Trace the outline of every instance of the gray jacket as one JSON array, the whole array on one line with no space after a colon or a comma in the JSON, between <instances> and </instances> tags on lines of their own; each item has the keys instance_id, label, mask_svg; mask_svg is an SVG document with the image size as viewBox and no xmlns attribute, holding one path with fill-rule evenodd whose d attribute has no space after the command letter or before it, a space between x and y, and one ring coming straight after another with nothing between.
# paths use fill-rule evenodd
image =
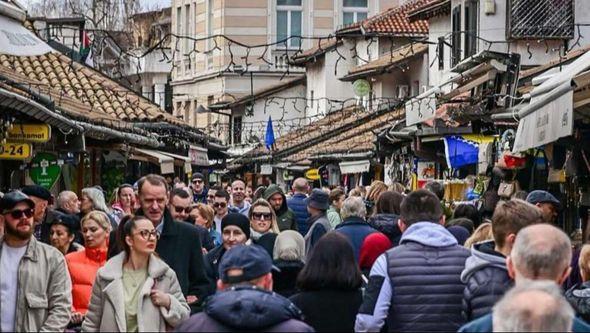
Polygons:
<instances>
[{"instance_id":1,"label":"gray jacket","mask_svg":"<svg viewBox=\"0 0 590 333\"><path fill-rule=\"evenodd\" d=\"M333 229L325 213L309 218L307 223L310 227L307 233L304 238L305 241L306 257L307 259L312 249L320 238L325 234Z\"/></svg>"},{"instance_id":2,"label":"gray jacket","mask_svg":"<svg viewBox=\"0 0 590 333\"><path fill-rule=\"evenodd\" d=\"M20 332L63 332L69 323L72 305L71 292L71 282L64 256L56 249L48 245L39 242L32 236L25 253L19 264L18 273L18 289L16 302L15 331ZM4 244L4 238L0 236L0 256L1 249Z\"/></svg>"}]
</instances>

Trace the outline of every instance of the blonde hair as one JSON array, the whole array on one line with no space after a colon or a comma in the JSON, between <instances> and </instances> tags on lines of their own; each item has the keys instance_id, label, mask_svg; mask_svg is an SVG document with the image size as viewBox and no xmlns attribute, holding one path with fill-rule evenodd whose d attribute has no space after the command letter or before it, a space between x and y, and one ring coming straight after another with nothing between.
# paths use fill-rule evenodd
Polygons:
<instances>
[{"instance_id":1,"label":"blonde hair","mask_svg":"<svg viewBox=\"0 0 590 333\"><path fill-rule=\"evenodd\" d=\"M263 206L269 208L271 215L271 226L269 230L269 231L273 233L278 234L280 233L280 230L278 226L276 213L271 205L267 200L260 198L255 201L250 208L248 216L248 217L251 223L252 219L253 212L255 207L259 206Z\"/></svg>"},{"instance_id":2,"label":"blonde hair","mask_svg":"<svg viewBox=\"0 0 590 333\"><path fill-rule=\"evenodd\" d=\"M464 247L469 249L475 244L485 241L493 239L492 224L488 222L484 222L474 232L466 241Z\"/></svg>"},{"instance_id":3,"label":"blonde hair","mask_svg":"<svg viewBox=\"0 0 590 333\"><path fill-rule=\"evenodd\" d=\"M94 210L85 215L81 220L80 224L81 228L86 222L90 220L94 221L103 229L107 231L110 231L111 227L111 223L109 218L105 212Z\"/></svg>"},{"instance_id":4,"label":"blonde hair","mask_svg":"<svg viewBox=\"0 0 590 333\"><path fill-rule=\"evenodd\" d=\"M202 203L198 203L191 208L193 209L197 209L199 213L200 216L207 220L206 226L205 226L208 230L212 227L214 219L215 212L211 206Z\"/></svg>"},{"instance_id":5,"label":"blonde hair","mask_svg":"<svg viewBox=\"0 0 590 333\"><path fill-rule=\"evenodd\" d=\"M379 196L380 195L384 192L388 190L387 186L384 182L380 181L374 181L370 186L370 187L366 195L366 199L370 201L376 202Z\"/></svg>"},{"instance_id":6,"label":"blonde hair","mask_svg":"<svg viewBox=\"0 0 590 333\"><path fill-rule=\"evenodd\" d=\"M585 282L590 279L590 244L586 244L582 246L580 253L578 262L580 273L584 275L582 275L583 282Z\"/></svg>"}]
</instances>

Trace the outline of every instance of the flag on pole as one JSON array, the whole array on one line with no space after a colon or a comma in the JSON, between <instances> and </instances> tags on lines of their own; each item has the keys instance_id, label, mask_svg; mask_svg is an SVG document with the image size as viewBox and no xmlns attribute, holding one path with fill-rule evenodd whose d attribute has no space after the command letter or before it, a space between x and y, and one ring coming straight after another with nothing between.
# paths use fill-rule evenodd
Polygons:
<instances>
[{"instance_id":1,"label":"flag on pole","mask_svg":"<svg viewBox=\"0 0 590 333\"><path fill-rule=\"evenodd\" d=\"M81 60L87 65L91 67L94 65L92 56L91 41L86 31L83 31L82 42L80 49Z\"/></svg>"},{"instance_id":2,"label":"flag on pole","mask_svg":"<svg viewBox=\"0 0 590 333\"><path fill-rule=\"evenodd\" d=\"M446 158L448 167L455 169L466 165L477 164L478 162L479 147L477 143L465 139L459 136L449 136L444 138Z\"/></svg>"},{"instance_id":3,"label":"flag on pole","mask_svg":"<svg viewBox=\"0 0 590 333\"><path fill-rule=\"evenodd\" d=\"M265 144L267 149L272 150L274 147L275 139L271 116L269 116L266 129L265 140Z\"/></svg>"}]
</instances>

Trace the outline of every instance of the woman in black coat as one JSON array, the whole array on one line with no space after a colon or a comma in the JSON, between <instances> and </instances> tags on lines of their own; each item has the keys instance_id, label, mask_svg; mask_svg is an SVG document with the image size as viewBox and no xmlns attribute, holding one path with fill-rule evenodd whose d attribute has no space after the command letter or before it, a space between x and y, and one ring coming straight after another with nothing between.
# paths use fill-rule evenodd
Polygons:
<instances>
[{"instance_id":1,"label":"woman in black coat","mask_svg":"<svg viewBox=\"0 0 590 333\"><path fill-rule=\"evenodd\" d=\"M403 199L403 196L399 193L391 191L385 191L377 199L375 206L375 213L367 219L367 222L370 226L384 234L389 238L393 246L398 246L402 233L397 224L400 212L400 206Z\"/></svg>"},{"instance_id":2,"label":"woman in black coat","mask_svg":"<svg viewBox=\"0 0 590 333\"><path fill-rule=\"evenodd\" d=\"M278 235L274 246L273 257L273 264L281 271L273 271L273 291L287 298L296 293L296 280L298 275L304 266L305 244L304 238L299 232L291 230L285 230Z\"/></svg>"},{"instance_id":3,"label":"woman in black coat","mask_svg":"<svg viewBox=\"0 0 590 333\"><path fill-rule=\"evenodd\" d=\"M322 237L312 250L305 266L297 280L297 288L302 291L289 299L304 313L304 321L311 326L318 332L346 331L350 332L354 331L354 325L357 313L362 302L362 293L360 288L362 283L361 273L355 260L352 247L346 238L337 232L330 232Z\"/></svg>"}]
</instances>

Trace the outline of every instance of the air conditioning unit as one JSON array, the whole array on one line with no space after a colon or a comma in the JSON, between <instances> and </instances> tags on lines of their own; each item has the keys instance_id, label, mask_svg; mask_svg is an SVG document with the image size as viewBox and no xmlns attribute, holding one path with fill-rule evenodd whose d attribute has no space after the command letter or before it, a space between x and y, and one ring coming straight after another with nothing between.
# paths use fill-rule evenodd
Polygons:
<instances>
[{"instance_id":1,"label":"air conditioning unit","mask_svg":"<svg viewBox=\"0 0 590 333\"><path fill-rule=\"evenodd\" d=\"M407 85L398 85L396 88L396 94L398 99L402 100L408 97L409 95L409 86Z\"/></svg>"}]
</instances>

